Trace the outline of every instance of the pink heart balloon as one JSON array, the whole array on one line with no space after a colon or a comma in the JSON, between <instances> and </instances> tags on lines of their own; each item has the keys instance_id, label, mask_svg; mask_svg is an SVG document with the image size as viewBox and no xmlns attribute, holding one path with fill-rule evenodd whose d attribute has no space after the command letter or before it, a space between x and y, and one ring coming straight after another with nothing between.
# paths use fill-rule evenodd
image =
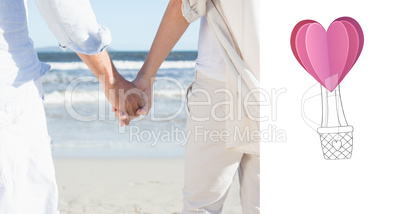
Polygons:
<instances>
[{"instance_id":1,"label":"pink heart balloon","mask_svg":"<svg viewBox=\"0 0 402 214\"><path fill-rule=\"evenodd\" d=\"M336 21L342 21L343 23L347 22L353 25L355 30L357 31L359 39L359 49L356 60L356 62L358 57L359 57L363 47L364 43L364 37L362 29L359 23L354 19L350 17L341 17L335 20Z\"/></svg>"},{"instance_id":2,"label":"pink heart balloon","mask_svg":"<svg viewBox=\"0 0 402 214\"><path fill-rule=\"evenodd\" d=\"M291 40L291 47L294 55L299 62L307 72L311 75L322 85L330 91L334 90L344 78L356 62L362 50L364 42L363 33L359 24L353 19L349 17L342 17L332 22L327 32L318 22L310 20L305 20L298 23L292 31Z\"/></svg>"},{"instance_id":3,"label":"pink heart balloon","mask_svg":"<svg viewBox=\"0 0 402 214\"><path fill-rule=\"evenodd\" d=\"M342 75L341 76L340 82L341 82L348 72L353 66L356 62L360 55L362 51L364 43L364 37L363 32L361 27L357 21L350 17L342 17L335 20L336 21L342 21L343 25L344 23L346 28L347 26L349 34L350 33L357 33L358 35L359 41L351 40L351 42L355 42L358 43L358 50L357 52L354 60L350 60L354 62L350 64L349 65L348 63L349 67L345 67L345 69ZM354 27L350 27L351 24ZM347 71L345 73L345 70L349 70ZM352 38L352 36L349 37Z\"/></svg>"},{"instance_id":4,"label":"pink heart balloon","mask_svg":"<svg viewBox=\"0 0 402 214\"><path fill-rule=\"evenodd\" d=\"M300 59L297 53L296 46L296 38L298 31L299 33L300 28L304 27L307 24L313 23L317 23L316 21L310 20L304 20L302 21L301 21L297 24L296 25L293 30L291 36L291 47L294 55L300 64L304 67L304 66L300 60Z\"/></svg>"},{"instance_id":5,"label":"pink heart balloon","mask_svg":"<svg viewBox=\"0 0 402 214\"><path fill-rule=\"evenodd\" d=\"M302 65L310 74L312 76L321 84L323 84L320 77L319 76L315 71L311 62L309 58L306 45L302 42L299 41L305 41L306 39L306 33L312 23L310 23L302 26L296 35L295 51L298 53L299 61Z\"/></svg>"},{"instance_id":6,"label":"pink heart balloon","mask_svg":"<svg viewBox=\"0 0 402 214\"><path fill-rule=\"evenodd\" d=\"M357 31L351 23L342 21L343 26L345 27L348 33L349 43L349 50L348 57L343 70L339 78L339 82L341 82L346 75L351 69L357 60L358 59L358 55L360 55L359 50L359 44L358 35Z\"/></svg>"}]
</instances>

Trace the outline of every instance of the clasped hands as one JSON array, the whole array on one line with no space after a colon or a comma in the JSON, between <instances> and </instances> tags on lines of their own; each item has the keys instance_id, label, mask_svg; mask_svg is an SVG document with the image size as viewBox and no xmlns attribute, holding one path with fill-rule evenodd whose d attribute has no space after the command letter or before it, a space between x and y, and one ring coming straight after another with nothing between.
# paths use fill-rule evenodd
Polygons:
<instances>
[{"instance_id":1,"label":"clasped hands","mask_svg":"<svg viewBox=\"0 0 402 214\"><path fill-rule=\"evenodd\" d=\"M112 106L112 111L119 120L120 126L126 125L128 127L130 120L134 119L142 115L147 115L152 105L152 92L153 80L150 78L146 78L141 76L137 76L132 82L128 81L122 76L119 74L112 77L107 77L103 83L103 88L105 95Z\"/></svg>"}]
</instances>

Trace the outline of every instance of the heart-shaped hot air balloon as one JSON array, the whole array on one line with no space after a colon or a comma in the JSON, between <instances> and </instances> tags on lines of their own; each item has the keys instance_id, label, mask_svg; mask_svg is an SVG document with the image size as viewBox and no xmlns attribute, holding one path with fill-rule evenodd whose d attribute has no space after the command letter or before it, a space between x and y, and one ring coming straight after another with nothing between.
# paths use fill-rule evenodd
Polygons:
<instances>
[{"instance_id":1,"label":"heart-shaped hot air balloon","mask_svg":"<svg viewBox=\"0 0 402 214\"><path fill-rule=\"evenodd\" d=\"M363 32L358 22L352 18L348 17L341 17L332 22L327 31L325 31L324 27L316 21L310 20L304 20L298 23L293 29L291 37L291 47L294 55L298 61L308 73L312 76L322 85L330 91L334 90L344 78L356 62L359 57L363 47L364 41Z\"/></svg>"}]
</instances>

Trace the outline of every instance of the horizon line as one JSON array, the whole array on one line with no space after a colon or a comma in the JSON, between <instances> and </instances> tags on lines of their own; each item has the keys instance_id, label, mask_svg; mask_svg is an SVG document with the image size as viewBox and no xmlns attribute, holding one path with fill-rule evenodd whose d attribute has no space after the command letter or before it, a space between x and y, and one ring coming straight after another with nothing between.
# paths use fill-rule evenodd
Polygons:
<instances>
[{"instance_id":1,"label":"horizon line","mask_svg":"<svg viewBox=\"0 0 402 214\"><path fill-rule=\"evenodd\" d=\"M76 53L70 49L64 50L57 46L50 46L48 47L35 47L35 50L38 52L52 52L69 53ZM125 49L115 49L111 47L107 48L108 52L149 52L149 50L139 49L135 50ZM170 52L196 52L199 50L193 49L195 50L189 49L174 49Z\"/></svg>"}]
</instances>

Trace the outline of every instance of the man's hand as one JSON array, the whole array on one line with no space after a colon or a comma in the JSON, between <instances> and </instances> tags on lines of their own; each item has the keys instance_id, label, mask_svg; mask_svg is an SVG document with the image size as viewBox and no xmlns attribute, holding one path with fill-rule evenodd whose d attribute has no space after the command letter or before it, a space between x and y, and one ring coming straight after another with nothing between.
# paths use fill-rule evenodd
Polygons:
<instances>
[{"instance_id":1,"label":"man's hand","mask_svg":"<svg viewBox=\"0 0 402 214\"><path fill-rule=\"evenodd\" d=\"M120 119L125 119L124 122L127 126L130 120L138 117L140 113L139 108L145 107L142 96L146 97L144 92L137 88L135 84L124 79L118 72L108 54L106 50L105 50L99 54L89 55L78 53L77 54L86 64L98 79L102 85L106 97L116 111L116 115Z\"/></svg>"},{"instance_id":2,"label":"man's hand","mask_svg":"<svg viewBox=\"0 0 402 214\"><path fill-rule=\"evenodd\" d=\"M153 89L154 78L149 78L139 75L131 82L133 84L137 91L136 92L140 93L142 100L142 104L138 105L139 109L134 113L136 113L134 117L128 117L122 111L118 111L116 108L114 109L116 117L120 119L120 125L124 124L128 125L130 120L135 118L139 116L140 115L147 115L152 107L153 93L152 91Z\"/></svg>"},{"instance_id":3,"label":"man's hand","mask_svg":"<svg viewBox=\"0 0 402 214\"><path fill-rule=\"evenodd\" d=\"M143 98L147 95L139 89L137 87L133 82L129 82L120 75L114 75L114 77L105 77L105 81L102 81L101 80L105 95L113 107L113 111L115 112L115 116L120 119L120 125L129 125L129 121L139 116L141 112L140 108L144 107L144 103Z\"/></svg>"},{"instance_id":4,"label":"man's hand","mask_svg":"<svg viewBox=\"0 0 402 214\"><path fill-rule=\"evenodd\" d=\"M154 78L147 78L140 75L139 75L132 81L135 86L143 92L142 96L144 100L144 104L141 108L139 112L140 114L144 115L144 116L148 114L152 106L153 96L153 88Z\"/></svg>"}]
</instances>

